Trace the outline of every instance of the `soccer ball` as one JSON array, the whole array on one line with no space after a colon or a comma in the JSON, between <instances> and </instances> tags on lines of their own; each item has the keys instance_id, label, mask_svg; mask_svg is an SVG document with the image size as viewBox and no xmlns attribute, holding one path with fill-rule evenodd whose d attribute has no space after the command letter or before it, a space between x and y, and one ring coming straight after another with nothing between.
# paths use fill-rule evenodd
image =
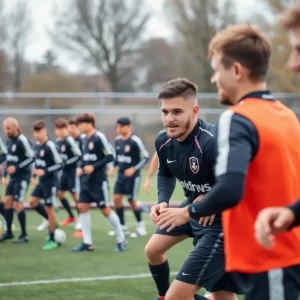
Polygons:
<instances>
[{"instance_id":1,"label":"soccer ball","mask_svg":"<svg viewBox=\"0 0 300 300\"><path fill-rule=\"evenodd\" d=\"M61 244L61 243L65 242L66 238L66 233L61 229L56 229L54 233L54 238L56 242Z\"/></svg>"}]
</instances>

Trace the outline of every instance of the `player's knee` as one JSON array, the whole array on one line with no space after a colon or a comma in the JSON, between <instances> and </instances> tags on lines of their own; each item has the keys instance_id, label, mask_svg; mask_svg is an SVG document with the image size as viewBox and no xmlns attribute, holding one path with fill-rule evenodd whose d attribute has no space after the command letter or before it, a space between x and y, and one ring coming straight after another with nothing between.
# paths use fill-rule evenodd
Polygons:
<instances>
[{"instance_id":1,"label":"player's knee","mask_svg":"<svg viewBox=\"0 0 300 300\"><path fill-rule=\"evenodd\" d=\"M13 198L11 196L7 196L6 198L5 196L5 199L4 203L5 207L6 208L8 209L13 207Z\"/></svg>"},{"instance_id":2,"label":"player's knee","mask_svg":"<svg viewBox=\"0 0 300 300\"><path fill-rule=\"evenodd\" d=\"M98 207L102 210L101 211L105 217L108 217L111 213L112 211L110 207Z\"/></svg>"},{"instance_id":3,"label":"player's knee","mask_svg":"<svg viewBox=\"0 0 300 300\"><path fill-rule=\"evenodd\" d=\"M79 213L86 213L88 211L88 207L90 206L86 205L86 203L78 203L78 207Z\"/></svg>"},{"instance_id":4,"label":"player's knee","mask_svg":"<svg viewBox=\"0 0 300 300\"><path fill-rule=\"evenodd\" d=\"M150 261L164 254L164 252L159 249L159 247L150 241L146 244L145 249L145 253L148 258Z\"/></svg>"},{"instance_id":5,"label":"player's knee","mask_svg":"<svg viewBox=\"0 0 300 300\"><path fill-rule=\"evenodd\" d=\"M30 206L34 208L37 207L38 203L38 202L35 198L31 197L30 196L28 203L29 201Z\"/></svg>"},{"instance_id":6,"label":"player's knee","mask_svg":"<svg viewBox=\"0 0 300 300\"><path fill-rule=\"evenodd\" d=\"M21 212L23 210L24 206L22 202L15 202L14 205L14 207L17 213Z\"/></svg>"},{"instance_id":7,"label":"player's knee","mask_svg":"<svg viewBox=\"0 0 300 300\"><path fill-rule=\"evenodd\" d=\"M122 199L119 195L115 195L113 199L114 204L116 208L118 208L122 207Z\"/></svg>"},{"instance_id":8,"label":"player's knee","mask_svg":"<svg viewBox=\"0 0 300 300\"><path fill-rule=\"evenodd\" d=\"M57 192L58 199L59 198L61 201L64 197L64 191L60 190Z\"/></svg>"}]
</instances>

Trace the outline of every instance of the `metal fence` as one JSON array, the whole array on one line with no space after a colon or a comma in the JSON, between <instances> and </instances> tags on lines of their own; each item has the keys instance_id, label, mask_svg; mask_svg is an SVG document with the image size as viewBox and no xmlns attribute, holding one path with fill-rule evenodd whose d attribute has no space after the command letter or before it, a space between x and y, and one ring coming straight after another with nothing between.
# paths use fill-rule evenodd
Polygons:
<instances>
[{"instance_id":1,"label":"metal fence","mask_svg":"<svg viewBox=\"0 0 300 300\"><path fill-rule=\"evenodd\" d=\"M142 138L149 151L153 154L154 148L153 143L156 135L162 127L160 116L160 104L157 98L157 94L151 93L46 93L0 93L0 101L1 105L0 114L0 121L9 116L13 116L18 119L23 132L29 137L31 137L31 127L34 120L42 119L47 121L50 138L54 138L53 133L53 124L55 119L59 117L69 118L84 112L93 112L97 118L97 128L106 134L109 140L113 143L115 136L115 123L118 118L122 116L127 116L132 120L134 132ZM217 94L198 94L200 109L200 113L199 117L208 121L214 123L219 115L225 109L218 103ZM300 116L300 94L290 94L282 93L275 96L292 109Z\"/></svg>"}]
</instances>

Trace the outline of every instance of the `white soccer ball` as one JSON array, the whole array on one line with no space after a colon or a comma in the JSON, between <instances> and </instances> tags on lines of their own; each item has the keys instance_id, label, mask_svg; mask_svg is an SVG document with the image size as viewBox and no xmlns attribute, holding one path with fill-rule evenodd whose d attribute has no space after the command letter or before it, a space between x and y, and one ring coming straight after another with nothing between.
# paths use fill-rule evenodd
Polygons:
<instances>
[{"instance_id":1,"label":"white soccer ball","mask_svg":"<svg viewBox=\"0 0 300 300\"><path fill-rule=\"evenodd\" d=\"M66 233L61 229L56 229L54 233L54 238L56 242L61 244L61 243L65 242L66 238Z\"/></svg>"}]
</instances>

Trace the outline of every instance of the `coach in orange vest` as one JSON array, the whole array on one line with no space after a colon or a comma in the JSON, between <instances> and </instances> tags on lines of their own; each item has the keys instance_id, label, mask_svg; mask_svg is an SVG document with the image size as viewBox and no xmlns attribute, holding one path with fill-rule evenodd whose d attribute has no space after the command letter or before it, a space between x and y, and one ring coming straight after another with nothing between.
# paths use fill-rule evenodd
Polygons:
<instances>
[{"instance_id":1,"label":"coach in orange vest","mask_svg":"<svg viewBox=\"0 0 300 300\"><path fill-rule=\"evenodd\" d=\"M184 208L164 209L160 210L160 227L168 227L169 231L193 218L198 220L202 217L222 212L226 262L226 270L235 274L237 280L244 289L247 300L298 300L300 288L300 229L294 229L278 236L275 246L271 249L265 249L257 243L254 233L254 225L258 212L266 207L291 205L300 195L300 131L299 122L294 112L275 99L266 86L266 78L269 66L271 47L269 39L254 26L243 24L228 27L215 35L210 44L209 51L213 72L211 82L217 86L220 103L231 106L219 118L216 130L216 139L218 150L218 156L215 166L216 184L203 199ZM212 248L212 260L214 252Z\"/></svg>"}]
</instances>

